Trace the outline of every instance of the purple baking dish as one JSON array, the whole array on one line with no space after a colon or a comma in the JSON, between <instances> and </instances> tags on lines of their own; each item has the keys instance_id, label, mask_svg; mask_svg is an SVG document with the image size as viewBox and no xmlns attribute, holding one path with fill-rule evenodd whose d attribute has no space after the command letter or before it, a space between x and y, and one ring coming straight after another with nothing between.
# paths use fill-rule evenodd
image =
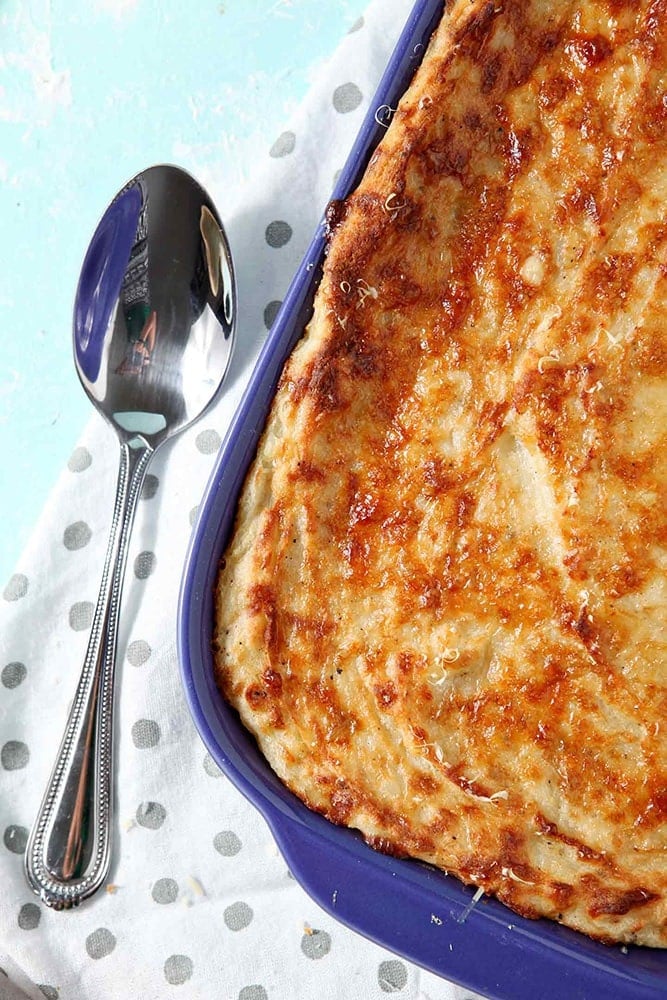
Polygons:
<instances>
[{"instance_id":1,"label":"purple baking dish","mask_svg":"<svg viewBox=\"0 0 667 1000\"><path fill-rule=\"evenodd\" d=\"M326 229L323 220L289 289L224 442L199 511L186 562L179 604L179 651L183 681L192 716L207 748L226 775L265 817L292 873L319 905L344 924L394 952L451 981L498 1000L599 1000L603 998L647 998L667 995L667 953L650 949L606 947L549 921L527 921L493 899L482 899L471 909L474 890L420 862L392 859L369 848L355 831L337 827L307 809L275 776L236 714L221 698L214 682L211 649L214 585L219 561L233 521L237 497L263 427L282 366L308 320L324 254ZM356 184L385 128L376 120L376 109L395 106L411 78L443 9L443 0L417 0L396 48L333 195L342 199Z\"/></svg>"}]
</instances>

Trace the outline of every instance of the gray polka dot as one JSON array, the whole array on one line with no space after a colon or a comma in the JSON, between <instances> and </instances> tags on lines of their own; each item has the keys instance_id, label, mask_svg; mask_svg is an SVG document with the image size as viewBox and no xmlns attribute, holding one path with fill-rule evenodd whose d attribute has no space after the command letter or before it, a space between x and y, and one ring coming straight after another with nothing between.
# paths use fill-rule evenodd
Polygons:
<instances>
[{"instance_id":1,"label":"gray polka dot","mask_svg":"<svg viewBox=\"0 0 667 1000\"><path fill-rule=\"evenodd\" d=\"M151 748L157 745L160 739L161 732L158 723L153 720L141 719L133 724L131 732L133 742L135 746L140 749L144 749Z\"/></svg>"},{"instance_id":2,"label":"gray polka dot","mask_svg":"<svg viewBox=\"0 0 667 1000\"><path fill-rule=\"evenodd\" d=\"M161 904L169 904L175 901L178 895L178 884L172 878L161 878L154 883L151 894L154 901Z\"/></svg>"},{"instance_id":3,"label":"gray polka dot","mask_svg":"<svg viewBox=\"0 0 667 1000\"><path fill-rule=\"evenodd\" d=\"M92 456L86 447L77 447L73 452L68 461L68 467L71 472L81 472L88 468L92 462Z\"/></svg>"},{"instance_id":4,"label":"gray polka dot","mask_svg":"<svg viewBox=\"0 0 667 1000\"><path fill-rule=\"evenodd\" d=\"M360 16L353 24L349 29L348 34L354 33L360 30L364 25L365 21L363 16Z\"/></svg>"},{"instance_id":5,"label":"gray polka dot","mask_svg":"<svg viewBox=\"0 0 667 1000\"><path fill-rule=\"evenodd\" d=\"M308 933L304 933L301 942L301 951L310 959L317 960L328 954L331 948L331 937L326 931L314 929Z\"/></svg>"},{"instance_id":6,"label":"gray polka dot","mask_svg":"<svg viewBox=\"0 0 667 1000\"><path fill-rule=\"evenodd\" d=\"M206 753L203 759L203 767L208 776L214 778L218 778L222 777L222 772L209 753Z\"/></svg>"},{"instance_id":7,"label":"gray polka dot","mask_svg":"<svg viewBox=\"0 0 667 1000\"><path fill-rule=\"evenodd\" d=\"M282 304L281 300L272 300L265 307L263 315L264 323L267 330L271 328L275 320L279 310Z\"/></svg>"},{"instance_id":8,"label":"gray polka dot","mask_svg":"<svg viewBox=\"0 0 667 1000\"><path fill-rule=\"evenodd\" d=\"M3 596L6 601L11 602L16 601L22 598L27 594L29 585L27 577L22 574L18 573L11 576L3 591Z\"/></svg>"},{"instance_id":9,"label":"gray polka dot","mask_svg":"<svg viewBox=\"0 0 667 1000\"><path fill-rule=\"evenodd\" d=\"M71 551L77 550L86 546L90 541L92 534L90 527L83 521L77 521L66 527L63 536L63 543L66 548Z\"/></svg>"},{"instance_id":10,"label":"gray polka dot","mask_svg":"<svg viewBox=\"0 0 667 1000\"><path fill-rule=\"evenodd\" d=\"M136 813L136 818L139 825L148 829L157 829L161 827L166 817L166 811L163 805L157 802L149 801L140 804Z\"/></svg>"},{"instance_id":11,"label":"gray polka dot","mask_svg":"<svg viewBox=\"0 0 667 1000\"><path fill-rule=\"evenodd\" d=\"M223 915L224 922L229 929L233 931L239 931L247 927L251 922L253 918L253 910L246 902L236 902L225 908Z\"/></svg>"},{"instance_id":12,"label":"gray polka dot","mask_svg":"<svg viewBox=\"0 0 667 1000\"><path fill-rule=\"evenodd\" d=\"M193 971L193 962L188 956L180 955L172 955L166 961L164 965L164 975L167 982L172 985L181 985L191 978Z\"/></svg>"},{"instance_id":13,"label":"gray polka dot","mask_svg":"<svg viewBox=\"0 0 667 1000\"><path fill-rule=\"evenodd\" d=\"M195 444L198 450L203 454L212 454L218 451L221 443L221 438L217 431L210 429L199 432L195 440Z\"/></svg>"},{"instance_id":14,"label":"gray polka dot","mask_svg":"<svg viewBox=\"0 0 667 1000\"><path fill-rule=\"evenodd\" d=\"M238 996L238 1000L268 1000L268 995L264 987L260 985L249 985L242 988Z\"/></svg>"},{"instance_id":15,"label":"gray polka dot","mask_svg":"<svg viewBox=\"0 0 667 1000\"><path fill-rule=\"evenodd\" d=\"M282 220L273 220L267 227L265 231L265 237L267 244L273 248L281 248L289 242L292 236L292 228L288 223Z\"/></svg>"},{"instance_id":16,"label":"gray polka dot","mask_svg":"<svg viewBox=\"0 0 667 1000\"><path fill-rule=\"evenodd\" d=\"M3 669L1 677L2 683L7 689L12 689L20 685L27 675L27 668L23 663L17 661L8 663Z\"/></svg>"},{"instance_id":17,"label":"gray polka dot","mask_svg":"<svg viewBox=\"0 0 667 1000\"><path fill-rule=\"evenodd\" d=\"M87 936L85 944L88 955L93 959L100 959L106 957L114 950L116 943L116 939L112 932L105 928L98 928Z\"/></svg>"},{"instance_id":18,"label":"gray polka dot","mask_svg":"<svg viewBox=\"0 0 667 1000\"><path fill-rule=\"evenodd\" d=\"M141 492L141 499L146 500L150 500L156 495L159 485L159 480L157 476L149 473L145 477Z\"/></svg>"},{"instance_id":19,"label":"gray polka dot","mask_svg":"<svg viewBox=\"0 0 667 1000\"><path fill-rule=\"evenodd\" d=\"M153 573L156 563L156 558L154 553L149 551L143 551L136 556L134 563L134 574L139 579L146 579Z\"/></svg>"},{"instance_id":20,"label":"gray polka dot","mask_svg":"<svg viewBox=\"0 0 667 1000\"><path fill-rule=\"evenodd\" d=\"M292 153L295 147L296 139L295 133L291 131L285 131L275 141L270 150L270 156L274 158L279 158L284 157Z\"/></svg>"},{"instance_id":21,"label":"gray polka dot","mask_svg":"<svg viewBox=\"0 0 667 1000\"><path fill-rule=\"evenodd\" d=\"M191 527L193 527L197 517L199 508L199 505L196 505L190 510L189 515L189 522Z\"/></svg>"},{"instance_id":22,"label":"gray polka dot","mask_svg":"<svg viewBox=\"0 0 667 1000\"><path fill-rule=\"evenodd\" d=\"M343 170L339 169L334 173L332 185L334 188L337 184L340 178L342 171Z\"/></svg>"},{"instance_id":23,"label":"gray polka dot","mask_svg":"<svg viewBox=\"0 0 667 1000\"><path fill-rule=\"evenodd\" d=\"M11 852L17 854L23 854L26 847L28 836L28 832L27 828L15 824L11 824L4 830L3 840L5 847Z\"/></svg>"},{"instance_id":24,"label":"gray polka dot","mask_svg":"<svg viewBox=\"0 0 667 1000\"><path fill-rule=\"evenodd\" d=\"M135 640L129 644L127 651L127 658L131 665L136 666L141 666L150 658L152 650L149 644L143 640Z\"/></svg>"},{"instance_id":25,"label":"gray polka dot","mask_svg":"<svg viewBox=\"0 0 667 1000\"><path fill-rule=\"evenodd\" d=\"M394 993L402 991L407 984L408 980L408 974L406 966L401 961L395 960L381 962L378 968L378 982L382 991L386 993Z\"/></svg>"},{"instance_id":26,"label":"gray polka dot","mask_svg":"<svg viewBox=\"0 0 667 1000\"><path fill-rule=\"evenodd\" d=\"M41 911L38 905L31 902L22 905L18 916L18 926L23 930L33 930L38 926L41 918Z\"/></svg>"},{"instance_id":27,"label":"gray polka dot","mask_svg":"<svg viewBox=\"0 0 667 1000\"><path fill-rule=\"evenodd\" d=\"M215 850L222 855L230 857L239 853L243 845L235 832L226 830L228 831L222 831L216 834L213 842Z\"/></svg>"},{"instance_id":28,"label":"gray polka dot","mask_svg":"<svg viewBox=\"0 0 667 1000\"><path fill-rule=\"evenodd\" d=\"M71 628L76 631L83 631L90 628L93 619L94 607L93 603L88 601L82 601L72 605L69 612L69 623Z\"/></svg>"},{"instance_id":29,"label":"gray polka dot","mask_svg":"<svg viewBox=\"0 0 667 1000\"><path fill-rule=\"evenodd\" d=\"M28 763L30 755L29 750L26 744L20 741L10 740L4 744L0 753L0 758L3 768L8 771L21 769L25 767Z\"/></svg>"},{"instance_id":30,"label":"gray polka dot","mask_svg":"<svg viewBox=\"0 0 667 1000\"><path fill-rule=\"evenodd\" d=\"M43 984L39 984L38 988L47 999L48 1000L59 1000L59 990L51 985Z\"/></svg>"},{"instance_id":31,"label":"gray polka dot","mask_svg":"<svg viewBox=\"0 0 667 1000\"><path fill-rule=\"evenodd\" d=\"M336 88L333 94L333 104L336 111L340 113L348 113L356 109L361 103L363 99L363 95L356 84L349 82Z\"/></svg>"}]
</instances>

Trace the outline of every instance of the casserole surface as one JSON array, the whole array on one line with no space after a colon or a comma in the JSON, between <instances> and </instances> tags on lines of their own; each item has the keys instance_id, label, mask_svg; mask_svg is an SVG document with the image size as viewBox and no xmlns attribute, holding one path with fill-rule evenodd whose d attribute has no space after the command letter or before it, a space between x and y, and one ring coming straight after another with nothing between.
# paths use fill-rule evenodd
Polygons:
<instances>
[{"instance_id":1,"label":"casserole surface","mask_svg":"<svg viewBox=\"0 0 667 1000\"><path fill-rule=\"evenodd\" d=\"M310 327L286 366L242 501L218 587L216 657L219 682L280 777L312 808L358 830L379 850L426 860L496 895L524 916L546 915L604 940L666 945L664 685L665 621L665 193L665 17L660 4L532 2L452 4L357 191L336 211L330 248Z\"/></svg>"}]
</instances>

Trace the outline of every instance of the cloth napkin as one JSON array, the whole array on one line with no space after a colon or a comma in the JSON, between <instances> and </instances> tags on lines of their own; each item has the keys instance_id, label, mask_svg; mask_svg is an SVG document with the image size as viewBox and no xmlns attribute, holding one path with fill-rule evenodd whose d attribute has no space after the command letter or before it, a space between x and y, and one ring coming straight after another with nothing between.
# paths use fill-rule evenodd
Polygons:
<instances>
[{"instance_id":1,"label":"cloth napkin","mask_svg":"<svg viewBox=\"0 0 667 1000\"><path fill-rule=\"evenodd\" d=\"M119 696L117 700L117 830L110 883L79 909L56 913L43 906L25 883L22 866L25 845L60 738L85 652L111 518L118 450L114 436L98 416L93 417L74 450L15 573L5 587L0 604L0 883L0 996L84 1000L172 996L228 1000L370 1000L394 993L408 1000L453 1000L471 995L373 945L324 914L292 878L262 817L229 783L206 752L191 721L181 688L176 651L176 609L180 577L193 519L222 438L281 299L316 226L411 4L409 0L376 0L344 40L288 128L267 140L255 178L233 202L214 171L199 174L222 209L239 274L239 333L233 365L220 400L199 423L158 453L152 464L135 521L119 633Z\"/></svg>"}]
</instances>

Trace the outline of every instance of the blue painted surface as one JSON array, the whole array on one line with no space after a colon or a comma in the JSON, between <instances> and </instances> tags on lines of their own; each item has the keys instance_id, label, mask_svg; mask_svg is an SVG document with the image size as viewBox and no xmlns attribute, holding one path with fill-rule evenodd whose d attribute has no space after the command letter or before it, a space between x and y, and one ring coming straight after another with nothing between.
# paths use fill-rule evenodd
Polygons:
<instances>
[{"instance_id":1,"label":"blue painted surface","mask_svg":"<svg viewBox=\"0 0 667 1000\"><path fill-rule=\"evenodd\" d=\"M0 585L11 574L32 527L90 412L71 360L71 312L79 269L94 228L112 194L134 173L154 162L177 162L206 182L216 177L215 196L224 219L224 192L247 180L258 157L264 156L307 90L320 64L364 10L366 0L198 0L190 5L175 0L8 0L0 5L0 339L3 348L0 369Z\"/></svg>"}]
</instances>

